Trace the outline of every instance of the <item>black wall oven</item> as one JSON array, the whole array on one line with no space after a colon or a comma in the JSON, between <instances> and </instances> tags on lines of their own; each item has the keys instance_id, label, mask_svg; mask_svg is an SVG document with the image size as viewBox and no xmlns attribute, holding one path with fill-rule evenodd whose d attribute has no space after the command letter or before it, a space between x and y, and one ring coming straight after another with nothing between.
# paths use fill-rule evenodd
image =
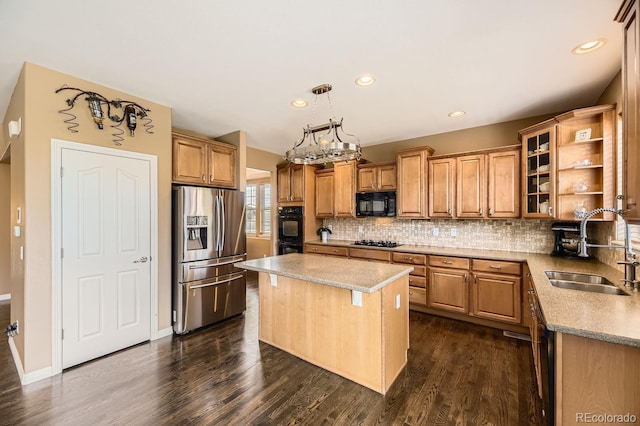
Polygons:
<instances>
[{"instance_id":1,"label":"black wall oven","mask_svg":"<svg viewBox=\"0 0 640 426\"><path fill-rule=\"evenodd\" d=\"M295 252L302 253L303 239L303 207L297 206L287 206L283 207L278 207L278 238L279 254L285 254Z\"/></svg>"}]
</instances>

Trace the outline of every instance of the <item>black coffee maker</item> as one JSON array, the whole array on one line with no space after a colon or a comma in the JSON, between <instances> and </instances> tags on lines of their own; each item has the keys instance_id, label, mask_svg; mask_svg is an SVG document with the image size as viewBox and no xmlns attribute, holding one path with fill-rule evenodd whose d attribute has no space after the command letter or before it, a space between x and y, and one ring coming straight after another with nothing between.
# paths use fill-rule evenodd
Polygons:
<instances>
[{"instance_id":1,"label":"black coffee maker","mask_svg":"<svg viewBox=\"0 0 640 426\"><path fill-rule=\"evenodd\" d=\"M552 224L551 229L554 233L555 239L554 244L554 248L551 254L553 256L568 258L573 258L586 259L578 256L578 252L580 239L580 222L556 222Z\"/></svg>"}]
</instances>

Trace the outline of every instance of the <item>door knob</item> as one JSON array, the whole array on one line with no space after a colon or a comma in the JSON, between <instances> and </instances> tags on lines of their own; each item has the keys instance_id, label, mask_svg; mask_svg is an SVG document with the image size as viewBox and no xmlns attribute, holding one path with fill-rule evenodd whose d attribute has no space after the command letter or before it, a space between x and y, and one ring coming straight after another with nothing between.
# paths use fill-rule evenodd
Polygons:
<instances>
[{"instance_id":1,"label":"door knob","mask_svg":"<svg viewBox=\"0 0 640 426\"><path fill-rule=\"evenodd\" d=\"M146 263L148 260L149 259L145 256L144 256L139 259L132 262L134 263Z\"/></svg>"}]
</instances>

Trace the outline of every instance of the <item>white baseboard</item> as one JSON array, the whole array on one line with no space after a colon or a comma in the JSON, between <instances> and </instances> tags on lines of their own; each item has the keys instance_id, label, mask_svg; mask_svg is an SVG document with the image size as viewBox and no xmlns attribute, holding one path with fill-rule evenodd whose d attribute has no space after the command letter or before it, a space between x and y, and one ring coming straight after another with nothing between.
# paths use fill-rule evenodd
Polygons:
<instances>
[{"instance_id":1,"label":"white baseboard","mask_svg":"<svg viewBox=\"0 0 640 426\"><path fill-rule=\"evenodd\" d=\"M52 368L48 367L29 373L25 374L17 349L15 345L13 337L9 337L8 339L11 353L13 357L16 368L18 372L21 384L25 385L36 382L40 380L48 378L52 376Z\"/></svg>"},{"instance_id":2,"label":"white baseboard","mask_svg":"<svg viewBox=\"0 0 640 426\"><path fill-rule=\"evenodd\" d=\"M0 301L9 300L11 299L11 295L10 293L8 294L0 294Z\"/></svg>"},{"instance_id":3,"label":"white baseboard","mask_svg":"<svg viewBox=\"0 0 640 426\"><path fill-rule=\"evenodd\" d=\"M156 340L165 337L170 336L173 334L173 330L172 326L167 328L163 329L156 332L154 336L152 336L151 340Z\"/></svg>"}]
</instances>

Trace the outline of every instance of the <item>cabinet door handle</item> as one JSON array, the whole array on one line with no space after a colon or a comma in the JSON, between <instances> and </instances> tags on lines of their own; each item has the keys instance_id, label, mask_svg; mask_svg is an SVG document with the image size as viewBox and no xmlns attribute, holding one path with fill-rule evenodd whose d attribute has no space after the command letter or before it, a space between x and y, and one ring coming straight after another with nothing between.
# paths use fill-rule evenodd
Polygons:
<instances>
[{"instance_id":1,"label":"cabinet door handle","mask_svg":"<svg viewBox=\"0 0 640 426\"><path fill-rule=\"evenodd\" d=\"M489 213L489 216L492 216L493 214L493 209L491 206L489 209L488 215Z\"/></svg>"},{"instance_id":2,"label":"cabinet door handle","mask_svg":"<svg viewBox=\"0 0 640 426\"><path fill-rule=\"evenodd\" d=\"M491 270L492 269L497 269L499 270L503 267L500 265L490 265Z\"/></svg>"},{"instance_id":3,"label":"cabinet door handle","mask_svg":"<svg viewBox=\"0 0 640 426\"><path fill-rule=\"evenodd\" d=\"M452 214L452 210L450 207L447 211L447 213L450 217Z\"/></svg>"},{"instance_id":4,"label":"cabinet door handle","mask_svg":"<svg viewBox=\"0 0 640 426\"><path fill-rule=\"evenodd\" d=\"M474 284L477 284L477 274L474 273L473 276L474 274Z\"/></svg>"},{"instance_id":5,"label":"cabinet door handle","mask_svg":"<svg viewBox=\"0 0 640 426\"><path fill-rule=\"evenodd\" d=\"M483 208L480 208L479 211L479 215L481 215L482 217L483 212Z\"/></svg>"},{"instance_id":6,"label":"cabinet door handle","mask_svg":"<svg viewBox=\"0 0 640 426\"><path fill-rule=\"evenodd\" d=\"M209 180L210 178L210 182L213 182L214 178L213 180L213 175L210 175Z\"/></svg>"},{"instance_id":7,"label":"cabinet door handle","mask_svg":"<svg viewBox=\"0 0 640 426\"><path fill-rule=\"evenodd\" d=\"M553 215L553 206L549 206L548 211L548 215L552 217Z\"/></svg>"},{"instance_id":8,"label":"cabinet door handle","mask_svg":"<svg viewBox=\"0 0 640 426\"><path fill-rule=\"evenodd\" d=\"M466 283L467 281L468 276L466 272L463 277L464 282Z\"/></svg>"},{"instance_id":9,"label":"cabinet door handle","mask_svg":"<svg viewBox=\"0 0 640 426\"><path fill-rule=\"evenodd\" d=\"M442 263L449 265L453 264L453 261L446 260L442 260Z\"/></svg>"},{"instance_id":10,"label":"cabinet door handle","mask_svg":"<svg viewBox=\"0 0 640 426\"><path fill-rule=\"evenodd\" d=\"M411 257L404 257L404 260L409 261L413 261L413 258Z\"/></svg>"},{"instance_id":11,"label":"cabinet door handle","mask_svg":"<svg viewBox=\"0 0 640 426\"><path fill-rule=\"evenodd\" d=\"M204 173L202 176L202 182L206 182L206 177Z\"/></svg>"}]
</instances>

